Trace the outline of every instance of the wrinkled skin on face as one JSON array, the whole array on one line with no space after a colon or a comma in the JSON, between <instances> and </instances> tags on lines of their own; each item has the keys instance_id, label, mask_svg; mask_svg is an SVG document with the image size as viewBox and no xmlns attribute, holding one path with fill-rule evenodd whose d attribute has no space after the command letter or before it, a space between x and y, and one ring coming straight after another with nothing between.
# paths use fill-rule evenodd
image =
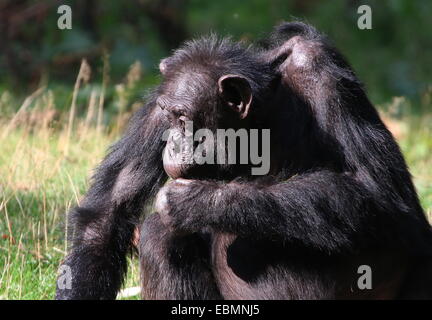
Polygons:
<instances>
[{"instance_id":1,"label":"wrinkled skin on face","mask_svg":"<svg viewBox=\"0 0 432 320\"><path fill-rule=\"evenodd\" d=\"M166 144L163 155L163 164L166 172L172 179L181 178L217 178L218 176L229 177L229 171L236 172L236 176L247 169L247 165L216 164L217 151L216 130L220 128L247 128L250 124L247 118L252 101L252 94L247 82L243 77L236 75L224 75L218 78L213 78L202 71L178 71L171 75L165 58L161 63L161 70L166 80L161 87L161 92L157 101L158 106L170 122L170 129L165 136ZM194 152L200 152L203 157L209 154L213 155L214 163L198 163L194 157ZM208 139L201 137L194 140L194 135L198 129L206 128L212 133L214 138Z\"/></svg>"},{"instance_id":2,"label":"wrinkled skin on face","mask_svg":"<svg viewBox=\"0 0 432 320\"><path fill-rule=\"evenodd\" d=\"M174 128L169 131L168 138L166 144L163 155L163 165L166 172L171 178L175 179L180 177L187 176L190 170L193 165L193 143L191 134L187 135L186 131L181 128Z\"/></svg>"},{"instance_id":3,"label":"wrinkled skin on face","mask_svg":"<svg viewBox=\"0 0 432 320\"><path fill-rule=\"evenodd\" d=\"M190 179L218 179L219 177L228 178L234 178L242 173L247 174L250 170L248 165L234 164L227 164L207 163L197 162L197 157L201 156L204 160L207 154L211 154L211 159L216 162L218 151L216 137L215 133L212 139L206 139L202 137L195 141L193 135L186 130L184 131L179 128L174 128L169 131L163 155L163 166L166 173L173 179L181 178Z\"/></svg>"}]
</instances>

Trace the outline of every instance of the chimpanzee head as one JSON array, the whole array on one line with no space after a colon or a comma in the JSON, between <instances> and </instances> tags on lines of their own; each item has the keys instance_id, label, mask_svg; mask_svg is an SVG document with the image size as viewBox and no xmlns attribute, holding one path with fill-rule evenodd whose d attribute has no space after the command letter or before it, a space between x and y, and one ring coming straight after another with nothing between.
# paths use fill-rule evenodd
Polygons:
<instances>
[{"instance_id":1,"label":"chimpanzee head","mask_svg":"<svg viewBox=\"0 0 432 320\"><path fill-rule=\"evenodd\" d=\"M164 154L164 167L167 173L173 178L184 177L206 178L210 177L219 178L228 178L231 172L240 173L245 172L250 166L239 158L240 152L236 151L235 161L218 161L218 146L226 141L218 141L216 129L242 129L259 128L262 119L263 107L262 101L272 78L270 67L261 58L261 54L257 50L226 39L221 40L214 37L210 37L186 43L182 48L175 51L172 56L162 60L159 67L164 79L158 90L157 104L170 122L170 129ZM209 161L201 163L193 157L199 152L208 160L214 156L214 164ZM207 134L201 135L197 139L196 134L199 129L206 129L208 134L213 134L213 138L209 139ZM187 140L188 136L193 136L191 140ZM201 143L201 149L197 148ZM237 151L240 147L236 146Z\"/></svg>"}]
</instances>

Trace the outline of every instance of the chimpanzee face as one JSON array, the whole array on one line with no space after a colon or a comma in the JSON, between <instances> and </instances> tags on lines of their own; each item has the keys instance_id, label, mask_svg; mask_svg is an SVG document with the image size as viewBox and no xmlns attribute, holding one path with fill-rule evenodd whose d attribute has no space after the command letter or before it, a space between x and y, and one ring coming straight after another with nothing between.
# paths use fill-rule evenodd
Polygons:
<instances>
[{"instance_id":1,"label":"chimpanzee face","mask_svg":"<svg viewBox=\"0 0 432 320\"><path fill-rule=\"evenodd\" d=\"M167 142L163 158L165 171L173 178L188 178L196 176L203 177L213 177L224 176L232 169L233 165L239 170L236 161L232 163L221 163L217 161L218 141L216 133L218 129L231 129L248 128L249 124L247 117L252 103L252 92L247 78L236 74L224 74L214 66L212 68L196 64L177 67L172 63L168 64L167 58L160 63L160 70L164 77L156 103L170 123L170 129L165 138ZM210 161L197 160L196 156L203 157Z\"/></svg>"}]
</instances>

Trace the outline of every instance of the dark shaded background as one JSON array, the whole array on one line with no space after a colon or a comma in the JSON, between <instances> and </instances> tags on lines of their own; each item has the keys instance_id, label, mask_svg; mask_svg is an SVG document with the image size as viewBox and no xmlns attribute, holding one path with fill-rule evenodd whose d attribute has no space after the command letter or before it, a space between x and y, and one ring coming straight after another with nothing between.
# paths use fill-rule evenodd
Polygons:
<instances>
[{"instance_id":1,"label":"dark shaded background","mask_svg":"<svg viewBox=\"0 0 432 320\"><path fill-rule=\"evenodd\" d=\"M0 90L8 89L24 96L39 86L45 84L57 91L74 82L82 58L87 58L93 69L93 79L101 78L102 60L103 54L109 54L110 78L112 82L118 81L123 77L132 63L137 60L142 63L144 76L137 88L137 92L156 82L157 62L186 39L213 31L226 35L231 34L237 39L258 40L278 22L298 18L309 22L330 36L352 64L362 80L366 83L370 96L375 103L387 102L391 97L402 95L414 99L426 90L431 81L432 66L431 62L432 36L432 0L349 1L339 0L328 1L310 0L258 0L246 1L224 0L134 0L123 1L81 0L72 1L36 0L0 0ZM357 7L362 4L368 4L373 8L373 30L359 30L357 26ZM71 5L73 13L73 30L59 30L57 26L57 7L61 4Z\"/></svg>"}]
</instances>

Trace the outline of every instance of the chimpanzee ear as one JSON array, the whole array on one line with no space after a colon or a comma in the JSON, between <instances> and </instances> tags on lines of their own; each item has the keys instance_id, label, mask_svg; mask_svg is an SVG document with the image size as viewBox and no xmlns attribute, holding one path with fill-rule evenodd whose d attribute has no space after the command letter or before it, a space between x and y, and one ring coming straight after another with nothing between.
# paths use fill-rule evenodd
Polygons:
<instances>
[{"instance_id":1,"label":"chimpanzee ear","mask_svg":"<svg viewBox=\"0 0 432 320\"><path fill-rule=\"evenodd\" d=\"M244 77L239 75L229 74L221 77L218 81L218 87L220 96L227 105L232 108L239 113L241 120L247 117L252 100L252 92L251 87L248 80Z\"/></svg>"},{"instance_id":2,"label":"chimpanzee ear","mask_svg":"<svg viewBox=\"0 0 432 320\"><path fill-rule=\"evenodd\" d=\"M159 69L162 75L165 75L167 71L168 68L169 58L165 58L161 60L159 64Z\"/></svg>"}]
</instances>

